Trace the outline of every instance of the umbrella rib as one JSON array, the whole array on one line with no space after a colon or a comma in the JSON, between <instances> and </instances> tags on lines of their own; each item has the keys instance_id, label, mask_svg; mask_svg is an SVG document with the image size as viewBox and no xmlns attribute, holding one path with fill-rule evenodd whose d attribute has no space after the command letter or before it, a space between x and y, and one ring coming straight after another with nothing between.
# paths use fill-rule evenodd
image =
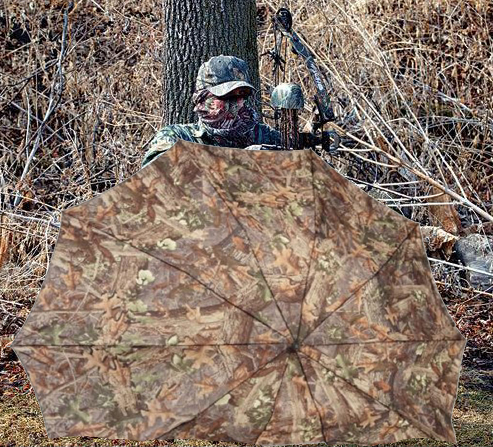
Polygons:
<instances>
[{"instance_id":1,"label":"umbrella rib","mask_svg":"<svg viewBox=\"0 0 493 447\"><path fill-rule=\"evenodd\" d=\"M300 352L296 350L296 354L304 377L307 384L308 389L314 405L317 411L319 418L321 426L322 436L324 440L325 443L329 443L328 442L326 438L324 426L323 419L318 406L316 403L312 390L309 383L307 374L299 356Z\"/></svg>"},{"instance_id":2,"label":"umbrella rib","mask_svg":"<svg viewBox=\"0 0 493 447\"><path fill-rule=\"evenodd\" d=\"M365 396L371 400L376 402L389 410L394 412L407 421L412 425L419 430L425 435L432 438L436 439L438 435L434 431L429 429L420 422L402 413L397 409L391 407L383 403L374 397L370 395L356 386L339 375L333 370L327 367L319 361L312 358L308 356L302 352L299 352L310 361L315 362L328 371L329 371L352 388L358 393Z\"/></svg>"},{"instance_id":3,"label":"umbrella rib","mask_svg":"<svg viewBox=\"0 0 493 447\"><path fill-rule=\"evenodd\" d=\"M312 180L313 202L314 220L314 235L312 244L312 248L309 261L307 273L305 280L305 286L301 302L301 306L298 327L297 331L296 340L300 339L299 338L302 322L303 309L307 292L309 278L312 261L314 255L317 237L317 227L316 229L317 221L317 217L316 210L317 202L315 196L314 177L313 154L310 150L310 164Z\"/></svg>"},{"instance_id":4,"label":"umbrella rib","mask_svg":"<svg viewBox=\"0 0 493 447\"><path fill-rule=\"evenodd\" d=\"M278 354L270 360L260 367L252 372L249 376L234 387L230 389L223 394L217 399L191 419L184 421L156 438L156 439L160 439L164 437L168 433L178 428L179 427L189 423L195 420L204 413L212 407L227 394L231 393L233 391L241 386L246 382L251 379L254 375L266 367L266 366L275 361L282 355L287 352L284 350Z\"/></svg>"},{"instance_id":5,"label":"umbrella rib","mask_svg":"<svg viewBox=\"0 0 493 447\"><path fill-rule=\"evenodd\" d=\"M102 230L94 230L94 232L100 232L107 236L112 238L117 241L127 244L136 250L149 256L179 271L185 274L194 280L199 283L205 288L216 295L221 299L227 302L236 308L245 313L255 320L259 322L278 334L283 337L286 338L282 333L273 328L263 321L262 321L253 314L235 304L224 297L211 288L206 284L186 271L177 266L174 265L145 250L134 245L131 242L119 239L113 235Z\"/></svg>"},{"instance_id":6,"label":"umbrella rib","mask_svg":"<svg viewBox=\"0 0 493 447\"><path fill-rule=\"evenodd\" d=\"M188 272L160 258L152 253L147 251L132 244L129 240L125 240L117 238L116 236L101 229L94 229L93 232L102 234L121 243L126 244L130 246L137 251L145 254L185 274L201 285L208 290L221 299L249 316L253 319L257 321L267 327L271 330L286 339L286 336L270 326L265 322L261 320L246 310L240 307L221 295L204 283L199 279L195 277ZM72 216L77 220L79 220L78 216Z\"/></svg>"},{"instance_id":7,"label":"umbrella rib","mask_svg":"<svg viewBox=\"0 0 493 447\"><path fill-rule=\"evenodd\" d=\"M389 343L399 343L434 342L443 341L447 342L458 341L462 341L463 338L452 339L444 338L438 339L419 339L397 340L381 340L350 342L341 342L321 343L313 344L305 343L304 346L311 346L315 347L320 346L328 346L351 345L374 344L376 343L380 344Z\"/></svg>"},{"instance_id":8,"label":"umbrella rib","mask_svg":"<svg viewBox=\"0 0 493 447\"><path fill-rule=\"evenodd\" d=\"M252 251L252 254L257 264L260 273L267 286L278 311L282 319L292 338L295 339L288 324L271 289L270 285L266 279L263 271L252 244L247 232L243 225L240 221L231 210L229 203L227 199L223 197L214 184L215 180L214 178L210 183L212 187L216 192L216 193L225 204L228 210L233 217L236 221L244 233L249 243L249 245ZM211 179L211 176L209 175L209 171L206 171L206 175ZM214 157L216 156L214 154L208 153Z\"/></svg>"},{"instance_id":9,"label":"umbrella rib","mask_svg":"<svg viewBox=\"0 0 493 447\"><path fill-rule=\"evenodd\" d=\"M383 262L376 272L366 280L355 290L342 302L331 312L317 324L314 327L311 331L306 334L302 341L300 341L300 344L309 336L323 324L328 318L336 312L348 302L359 290L376 277L377 277L380 272L396 255L403 244L408 240L412 233L414 231L419 228L419 224L415 223L417 224L409 231L405 237L399 244L385 262Z\"/></svg>"},{"instance_id":10,"label":"umbrella rib","mask_svg":"<svg viewBox=\"0 0 493 447\"><path fill-rule=\"evenodd\" d=\"M273 417L275 410L276 403L284 380L285 376L287 370L288 362L286 361L282 376L279 387L275 396L272 408L272 412L269 418L262 431L256 439L254 443L255 444L257 444L258 440L266 430Z\"/></svg>"},{"instance_id":11,"label":"umbrella rib","mask_svg":"<svg viewBox=\"0 0 493 447\"><path fill-rule=\"evenodd\" d=\"M13 346L13 348L20 347L48 347L55 348L74 347L89 348L94 347L103 349L106 348L122 347L121 344L112 345L106 344L102 345L94 344L65 344L61 345L39 344L20 344ZM281 345L285 343L223 343L221 344L192 344L194 345L179 344L167 346L165 347L185 347L189 348L193 347L214 346L262 346ZM135 345L122 346L129 349L136 348L151 348L162 347L162 344L133 344ZM447 340L450 341L459 341L457 340ZM442 341L448 341L446 340L439 340Z\"/></svg>"}]
</instances>

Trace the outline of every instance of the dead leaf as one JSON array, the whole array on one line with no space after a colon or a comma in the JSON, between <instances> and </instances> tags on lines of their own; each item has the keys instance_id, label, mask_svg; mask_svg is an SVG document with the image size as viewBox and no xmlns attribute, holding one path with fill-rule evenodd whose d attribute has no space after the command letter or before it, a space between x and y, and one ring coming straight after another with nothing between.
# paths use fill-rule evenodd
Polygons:
<instances>
[{"instance_id":1,"label":"dead leaf","mask_svg":"<svg viewBox=\"0 0 493 447\"><path fill-rule=\"evenodd\" d=\"M73 266L73 265L69 263L68 266L68 271L66 274L62 275L61 276L62 279L67 286L70 290L75 290L76 287L82 275L82 271L79 269L76 270Z\"/></svg>"},{"instance_id":2,"label":"dead leaf","mask_svg":"<svg viewBox=\"0 0 493 447\"><path fill-rule=\"evenodd\" d=\"M112 294L105 293L100 296L100 301L93 305L95 309L101 309L105 311L105 318L109 319L113 317L116 313L114 309L120 308L122 303L121 298Z\"/></svg>"},{"instance_id":3,"label":"dead leaf","mask_svg":"<svg viewBox=\"0 0 493 447\"><path fill-rule=\"evenodd\" d=\"M247 253L247 247L243 239L244 238L242 238L238 236L232 236L232 241L236 248L244 253Z\"/></svg>"},{"instance_id":4,"label":"dead leaf","mask_svg":"<svg viewBox=\"0 0 493 447\"><path fill-rule=\"evenodd\" d=\"M391 324L395 325L398 320L399 316L399 310L394 308L393 306L386 306L385 309L386 310L385 319L387 319Z\"/></svg>"},{"instance_id":5,"label":"dead leaf","mask_svg":"<svg viewBox=\"0 0 493 447\"><path fill-rule=\"evenodd\" d=\"M391 390L391 386L386 382L382 380L378 381L375 381L374 384L379 390L381 390L386 393Z\"/></svg>"},{"instance_id":6,"label":"dead leaf","mask_svg":"<svg viewBox=\"0 0 493 447\"><path fill-rule=\"evenodd\" d=\"M456 209L454 205L433 205L428 207L428 211L432 222L435 226L440 226L445 231L453 235L458 235L461 229L461 223ZM428 199L431 202L446 202L453 201L451 197L444 193L437 187L433 186L431 192L432 197ZM434 195L441 194L439 197Z\"/></svg>"},{"instance_id":7,"label":"dead leaf","mask_svg":"<svg viewBox=\"0 0 493 447\"><path fill-rule=\"evenodd\" d=\"M298 266L291 258L293 252L292 249L287 248L283 247L281 251L274 249L273 252L276 258L272 265L277 266L281 268L281 270L285 270L285 274L290 275L299 273L299 269Z\"/></svg>"},{"instance_id":8,"label":"dead leaf","mask_svg":"<svg viewBox=\"0 0 493 447\"><path fill-rule=\"evenodd\" d=\"M201 398L205 396L209 395L217 389L217 384L210 378L205 377L201 382L197 382L193 384L196 386L200 388L200 390L198 393L198 397Z\"/></svg>"},{"instance_id":9,"label":"dead leaf","mask_svg":"<svg viewBox=\"0 0 493 447\"><path fill-rule=\"evenodd\" d=\"M149 422L149 426L153 426L160 418L162 422L168 423L172 422L169 420L175 420L175 412L166 407L165 404L157 399L154 399L147 404L148 411L142 411L142 414L147 417Z\"/></svg>"},{"instance_id":10,"label":"dead leaf","mask_svg":"<svg viewBox=\"0 0 493 447\"><path fill-rule=\"evenodd\" d=\"M214 359L216 353L215 350L207 346L204 346L197 349L191 350L186 350L186 359L193 359L193 368L199 368L203 365L215 366L216 362Z\"/></svg>"},{"instance_id":11,"label":"dead leaf","mask_svg":"<svg viewBox=\"0 0 493 447\"><path fill-rule=\"evenodd\" d=\"M372 412L371 409L367 408L365 410L365 419L361 421L361 426L364 428L368 427L366 426L373 427L376 423L380 418L381 417L377 414Z\"/></svg>"},{"instance_id":12,"label":"dead leaf","mask_svg":"<svg viewBox=\"0 0 493 447\"><path fill-rule=\"evenodd\" d=\"M424 243L427 251L432 253L440 250L444 255L446 259L449 259L456 241L458 240L458 237L445 231L440 228L431 226L424 226L420 228Z\"/></svg>"}]
</instances>

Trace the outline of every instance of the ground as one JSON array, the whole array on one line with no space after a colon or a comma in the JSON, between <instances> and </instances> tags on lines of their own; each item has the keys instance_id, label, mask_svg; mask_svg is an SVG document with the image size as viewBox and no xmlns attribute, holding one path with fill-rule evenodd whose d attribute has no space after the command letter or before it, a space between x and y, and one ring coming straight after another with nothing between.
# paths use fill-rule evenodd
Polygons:
<instances>
[{"instance_id":1,"label":"ground","mask_svg":"<svg viewBox=\"0 0 493 447\"><path fill-rule=\"evenodd\" d=\"M146 446L208 446L212 445L225 446L240 446L245 444L212 443L201 441L180 440L136 442L125 440L113 440L83 437L77 438L67 437L52 439L47 438L40 409L25 372L13 353L7 351L10 358L0 364L0 447L12 447L34 445L41 447L48 446L58 447L65 446ZM457 439L457 444L433 441L429 439L415 439L387 445L388 447L407 446L448 447L479 446L484 447L493 445L493 371L474 369L463 365L459 383L459 387L457 399L453 414L453 421Z\"/></svg>"}]
</instances>

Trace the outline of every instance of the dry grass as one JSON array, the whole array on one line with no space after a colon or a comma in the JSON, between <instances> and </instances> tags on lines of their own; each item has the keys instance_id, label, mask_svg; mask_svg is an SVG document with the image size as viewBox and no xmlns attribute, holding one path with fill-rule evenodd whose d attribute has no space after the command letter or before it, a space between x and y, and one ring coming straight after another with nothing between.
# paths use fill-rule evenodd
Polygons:
<instances>
[{"instance_id":1,"label":"dry grass","mask_svg":"<svg viewBox=\"0 0 493 447\"><path fill-rule=\"evenodd\" d=\"M259 0L259 53L273 47L269 16L281 5L293 10L295 30L308 42L329 80L338 122L333 126L346 135L345 146L331 161L345 175L361 185L372 184L372 194L423 225L434 225L459 234L474 227L476 232L491 234L493 173L492 146L493 111L493 4L487 0L429 0L420 3L407 0L322 1L318 2ZM57 236L60 210L89 199L139 170L143 147L161 125L161 11L152 0L80 0L68 14L66 0L34 2L1 0L0 33L3 48L0 67L0 335L15 334L24 321L40 289ZM478 293L466 284L459 269L432 262L433 270L447 304L461 331L470 338L464 364L491 368L493 337L493 313L491 295ZM16 398L0 410L0 421L9 431L1 438L17 444L45 442L33 393ZM490 397L485 390L461 395L455 415L461 437L466 445L487 445L492 428L481 415L483 403L491 408ZM302 62L288 51L285 80L301 83L307 98L314 93ZM261 61L261 76L265 93L273 83L272 64L265 56ZM313 112L308 105L300 118L305 126ZM4 421L15 424L23 434L16 435Z\"/></svg>"},{"instance_id":2,"label":"dry grass","mask_svg":"<svg viewBox=\"0 0 493 447\"><path fill-rule=\"evenodd\" d=\"M245 444L216 443L212 444L204 441L175 440L138 442L125 440L112 440L92 438L75 438L67 437L51 440L47 438L38 404L24 374L21 372L15 387L9 390L8 399L2 399L0 406L0 440L8 441L0 444L8 447L34 445L42 447L75 446L90 446L99 447L119 445L132 446L209 446L213 445L222 446L240 446ZM464 369L460 378L458 397L453 415L453 421L457 439L457 446L476 446L485 447L493 444L493 386L491 382L492 374L480 373L471 369ZM453 444L427 439L415 439L387 445L389 447L419 446L436 447L451 447Z\"/></svg>"}]
</instances>

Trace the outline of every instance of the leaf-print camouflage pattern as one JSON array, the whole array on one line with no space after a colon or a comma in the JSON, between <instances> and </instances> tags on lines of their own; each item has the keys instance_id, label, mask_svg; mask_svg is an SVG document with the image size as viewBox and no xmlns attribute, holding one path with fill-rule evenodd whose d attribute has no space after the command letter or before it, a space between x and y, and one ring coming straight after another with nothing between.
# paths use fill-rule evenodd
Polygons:
<instances>
[{"instance_id":1,"label":"leaf-print camouflage pattern","mask_svg":"<svg viewBox=\"0 0 493 447\"><path fill-rule=\"evenodd\" d=\"M272 92L271 97L271 106L275 108L286 109L303 109L304 105L304 101L303 94L301 88L298 84L290 83L281 83L276 86Z\"/></svg>"},{"instance_id":2,"label":"leaf-print camouflage pattern","mask_svg":"<svg viewBox=\"0 0 493 447\"><path fill-rule=\"evenodd\" d=\"M206 89L216 96L224 96L233 90L241 87L245 87L253 90L254 88L251 82L248 69L248 64L243 60L234 56L226 55L219 55L211 58L201 65L198 72L196 82L196 91Z\"/></svg>"},{"instance_id":3,"label":"leaf-print camouflage pattern","mask_svg":"<svg viewBox=\"0 0 493 447\"><path fill-rule=\"evenodd\" d=\"M418 226L374 200L329 167L312 151L249 151L181 142L134 176L96 198L63 212L62 227L46 279L31 314L13 344L32 382L50 436L94 436L110 438L147 439L190 438L264 445L349 442L367 445L423 437L456 442L451 420L465 340L448 314L433 281Z\"/></svg>"}]
</instances>

